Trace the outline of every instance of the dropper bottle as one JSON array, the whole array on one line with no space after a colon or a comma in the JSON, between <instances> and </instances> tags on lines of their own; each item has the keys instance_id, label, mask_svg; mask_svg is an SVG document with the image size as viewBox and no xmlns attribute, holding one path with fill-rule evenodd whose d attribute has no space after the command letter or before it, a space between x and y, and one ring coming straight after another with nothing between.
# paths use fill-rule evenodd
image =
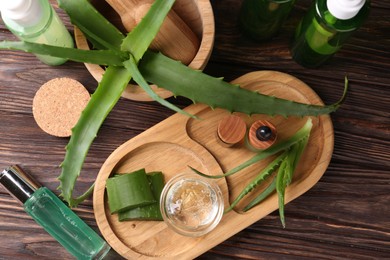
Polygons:
<instances>
[{"instance_id":1,"label":"dropper bottle","mask_svg":"<svg viewBox=\"0 0 390 260\"><path fill-rule=\"evenodd\" d=\"M73 48L74 46L73 39L53 8L47 0L0 0L0 6L1 16L4 23L10 31L20 39L29 42L39 43L63 47ZM59 65L65 63L67 59L43 55L36 55L43 63L50 65Z\"/></svg>"},{"instance_id":2,"label":"dropper bottle","mask_svg":"<svg viewBox=\"0 0 390 260\"><path fill-rule=\"evenodd\" d=\"M369 12L369 0L315 0L305 16L297 27L291 49L291 53L294 60L299 64L305 67L314 68L321 66L337 52L350 37L352 33L358 29L363 23L367 17Z\"/></svg>"},{"instance_id":3,"label":"dropper bottle","mask_svg":"<svg viewBox=\"0 0 390 260\"><path fill-rule=\"evenodd\" d=\"M110 249L109 245L91 228L82 220L49 189L40 185L29 175L18 166L14 165L0 172L0 182L10 194L23 204L24 210L40 225L75 257L80 260L99 259L103 259L107 254Z\"/></svg>"}]
</instances>

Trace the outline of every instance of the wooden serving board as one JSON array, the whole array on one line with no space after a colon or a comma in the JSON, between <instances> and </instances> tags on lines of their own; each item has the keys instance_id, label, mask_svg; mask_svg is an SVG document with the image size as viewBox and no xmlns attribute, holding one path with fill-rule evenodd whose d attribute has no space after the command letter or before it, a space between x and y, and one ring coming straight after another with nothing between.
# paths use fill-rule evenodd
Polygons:
<instances>
[{"instance_id":1,"label":"wooden serving board","mask_svg":"<svg viewBox=\"0 0 390 260\"><path fill-rule=\"evenodd\" d=\"M240 211L265 185L260 185L257 190L246 198L232 211L224 215L219 225L207 235L199 238L185 237L174 232L163 222L132 221L126 222L119 222L116 215L110 215L105 190L106 179L114 173L130 172L142 168L148 171L163 171L166 182L174 175L189 171L188 165L208 174L220 174L251 158L255 153L246 148L244 144L228 148L219 142L216 134L219 121L230 113L221 109L212 110L204 104L196 104L185 108L188 112L199 116L200 120L190 118L181 114L176 114L172 116L123 144L111 154L102 167L96 181L93 200L95 216L101 233L114 250L127 259L142 258L188 259L195 258L228 238L279 208L276 194L272 195L262 203L246 213ZM301 195L312 187L321 177L329 164L333 149L334 134L330 117L326 115L313 118L313 127L308 145L295 172L293 180L286 190L285 198L287 203ZM323 104L321 100L312 89L301 81L287 74L273 71L259 71L247 74L233 81L248 89L257 90L263 94L272 95L304 103ZM249 182L270 162L271 158L255 164L231 176L216 180L223 192L226 207L238 195L245 185ZM259 119L267 119L275 125L278 132L277 142L290 137L306 122L307 118L255 115L251 116L235 113L243 118L249 127L251 123ZM288 212L286 212L286 222L288 226Z\"/></svg>"}]
</instances>

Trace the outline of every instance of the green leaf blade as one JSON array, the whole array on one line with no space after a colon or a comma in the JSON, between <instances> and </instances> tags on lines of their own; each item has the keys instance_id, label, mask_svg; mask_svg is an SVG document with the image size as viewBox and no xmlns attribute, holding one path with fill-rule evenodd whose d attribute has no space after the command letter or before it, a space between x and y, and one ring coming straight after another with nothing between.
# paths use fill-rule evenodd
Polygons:
<instances>
[{"instance_id":1,"label":"green leaf blade","mask_svg":"<svg viewBox=\"0 0 390 260\"><path fill-rule=\"evenodd\" d=\"M89 63L110 66L121 66L127 54L123 52L116 52L109 50L84 50L72 48L67 48L44 44L40 44L31 42L19 41L2 41L0 44L0 49L18 50L36 54L45 55L62 58L79 62Z\"/></svg>"},{"instance_id":2,"label":"green leaf blade","mask_svg":"<svg viewBox=\"0 0 390 260\"><path fill-rule=\"evenodd\" d=\"M156 0L152 5L149 11L141 21L126 37L123 41L121 46L122 50L129 51L134 57L137 63L142 57L157 34L164 20L171 8L175 1L176 0Z\"/></svg>"},{"instance_id":3,"label":"green leaf blade","mask_svg":"<svg viewBox=\"0 0 390 260\"><path fill-rule=\"evenodd\" d=\"M242 112L249 115L254 114L261 114L289 116L302 116L327 114L336 111L344 100L347 92L347 80L345 83L344 93L341 99L336 103L328 106L310 105L260 94L223 81L222 79L214 78L198 71L196 71L159 53L158 54L148 51L145 54L139 65L139 69L146 80L170 91L177 96L184 96L197 103L202 103L207 104L213 108L217 107L225 109L232 112Z\"/></svg>"},{"instance_id":4,"label":"green leaf blade","mask_svg":"<svg viewBox=\"0 0 390 260\"><path fill-rule=\"evenodd\" d=\"M82 113L76 125L72 130L72 135L66 148L66 152L64 160L61 165L62 170L59 177L61 194L71 207L77 206L81 199L74 199L72 196L75 183L81 171L85 158L92 143L101 125L106 117L118 100L131 78L131 74L125 69L121 67L113 67L111 66L107 68L105 73L95 92L91 97L91 99Z\"/></svg>"},{"instance_id":5,"label":"green leaf blade","mask_svg":"<svg viewBox=\"0 0 390 260\"><path fill-rule=\"evenodd\" d=\"M126 61L123 63L125 67L133 76L133 78L140 87L154 100L158 102L162 105L174 111L185 115L193 118L197 118L195 116L181 109L162 98L155 93L150 86L143 77L139 71L134 58L131 56L130 60Z\"/></svg>"},{"instance_id":6,"label":"green leaf blade","mask_svg":"<svg viewBox=\"0 0 390 260\"><path fill-rule=\"evenodd\" d=\"M231 204L230 207L225 210L225 213L230 211L231 210L248 194L256 187L270 176L283 161L286 158L287 154L286 152L279 156L275 159L252 180L241 192Z\"/></svg>"},{"instance_id":7,"label":"green leaf blade","mask_svg":"<svg viewBox=\"0 0 390 260\"><path fill-rule=\"evenodd\" d=\"M86 36L99 45L98 47L102 49L110 49L115 48L116 50L120 50L120 46L125 36L113 25L103 16L99 13L93 5L87 0L57 0L60 8L64 10L68 14L70 18L72 23L78 27L84 32ZM97 35L100 39L100 40L96 38Z\"/></svg>"}]
</instances>

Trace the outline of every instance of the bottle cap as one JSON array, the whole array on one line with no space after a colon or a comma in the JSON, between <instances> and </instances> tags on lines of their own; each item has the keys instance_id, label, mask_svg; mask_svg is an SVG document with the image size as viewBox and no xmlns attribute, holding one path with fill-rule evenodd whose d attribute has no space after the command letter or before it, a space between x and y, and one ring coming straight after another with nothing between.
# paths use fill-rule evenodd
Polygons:
<instances>
[{"instance_id":1,"label":"bottle cap","mask_svg":"<svg viewBox=\"0 0 390 260\"><path fill-rule=\"evenodd\" d=\"M18 200L24 204L32 195L35 191L42 186L36 182L32 177L25 172L18 166L14 165L4 170L0 174L0 182L8 192Z\"/></svg>"},{"instance_id":2,"label":"bottle cap","mask_svg":"<svg viewBox=\"0 0 390 260\"><path fill-rule=\"evenodd\" d=\"M344 20L350 19L356 16L361 9L365 3L365 0L327 0L327 7L330 13L335 17L339 19Z\"/></svg>"},{"instance_id":3,"label":"bottle cap","mask_svg":"<svg viewBox=\"0 0 390 260\"><path fill-rule=\"evenodd\" d=\"M0 3L0 10L3 16L7 17L9 19L13 20L22 25L34 25L38 21L42 11L39 1L35 0L34 1L30 0L15 0L9 1L2 0Z\"/></svg>"},{"instance_id":4,"label":"bottle cap","mask_svg":"<svg viewBox=\"0 0 390 260\"><path fill-rule=\"evenodd\" d=\"M240 117L236 115L231 115L222 119L218 125L217 132L217 134L219 138L225 146L232 146L238 143L242 140L244 139L246 131L246 125L243 119Z\"/></svg>"}]
</instances>

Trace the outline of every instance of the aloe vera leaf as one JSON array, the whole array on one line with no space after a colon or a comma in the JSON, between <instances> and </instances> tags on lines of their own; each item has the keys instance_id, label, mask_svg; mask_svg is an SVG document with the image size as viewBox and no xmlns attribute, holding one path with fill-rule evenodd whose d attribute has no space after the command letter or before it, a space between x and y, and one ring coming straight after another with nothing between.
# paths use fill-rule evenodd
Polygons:
<instances>
[{"instance_id":1,"label":"aloe vera leaf","mask_svg":"<svg viewBox=\"0 0 390 260\"><path fill-rule=\"evenodd\" d=\"M296 168L303 153L306 148L307 145L309 140L310 134L310 132L308 132L306 138L300 142L299 141L299 146L297 146L295 154L294 153L295 157L293 163L293 169L295 169Z\"/></svg>"},{"instance_id":2,"label":"aloe vera leaf","mask_svg":"<svg viewBox=\"0 0 390 260\"><path fill-rule=\"evenodd\" d=\"M155 93L150 86L143 77L139 71L137 66L133 57L131 56L130 60L126 61L123 63L126 69L132 74L134 81L154 100L174 111L188 116L193 118L197 118L197 117L181 109L162 98Z\"/></svg>"},{"instance_id":3,"label":"aloe vera leaf","mask_svg":"<svg viewBox=\"0 0 390 260\"><path fill-rule=\"evenodd\" d=\"M168 58L160 53L154 53L148 50L145 54L139 65L139 69L146 80L170 91L176 96L183 96L189 98L195 103L203 103L207 104L212 108L218 107L233 112L242 112L249 115L254 114L261 114L289 116L293 115L298 116L316 115L327 114L336 111L345 98L348 84L346 79L343 96L337 103L327 106L309 105L265 95L241 88L237 85L230 84L220 79L209 76L199 71L194 70L178 62Z\"/></svg>"},{"instance_id":4,"label":"aloe vera leaf","mask_svg":"<svg viewBox=\"0 0 390 260\"><path fill-rule=\"evenodd\" d=\"M285 191L287 186L291 183L294 170L294 164L297 152L298 154L302 148L300 144L305 142L306 137L302 141L295 144L290 148L288 152L288 156L283 161L278 171L276 179L276 189L278 196L278 203L280 220L282 224L283 228L285 228L285 217L284 213L285 197Z\"/></svg>"},{"instance_id":5,"label":"aloe vera leaf","mask_svg":"<svg viewBox=\"0 0 390 260\"><path fill-rule=\"evenodd\" d=\"M0 49L18 50L37 54L48 55L67 59L79 62L84 62L102 65L106 65L121 66L124 60L128 55L124 52L120 52L123 55L118 55L119 52L115 52L108 50L84 50L72 48L59 47L57 46L21 41L0 41Z\"/></svg>"},{"instance_id":6,"label":"aloe vera leaf","mask_svg":"<svg viewBox=\"0 0 390 260\"><path fill-rule=\"evenodd\" d=\"M162 172L150 172L152 173L147 173L147 177L149 181L152 192L156 202L152 204L132 209L122 212L118 212L118 217L119 221L136 220L150 220L159 221L163 220L160 209L159 204L160 199L162 191L164 187L164 177Z\"/></svg>"},{"instance_id":7,"label":"aloe vera leaf","mask_svg":"<svg viewBox=\"0 0 390 260\"><path fill-rule=\"evenodd\" d=\"M126 37L123 41L121 48L123 50L129 51L134 57L137 62L140 60L157 34L164 20L171 8L175 1L175 0L158 0L154 2L145 16L140 22Z\"/></svg>"},{"instance_id":8,"label":"aloe vera leaf","mask_svg":"<svg viewBox=\"0 0 390 260\"><path fill-rule=\"evenodd\" d=\"M99 48L102 49L104 48L114 50L120 50L120 47L125 36L113 25L103 16L102 16L88 0L57 0L59 7L65 11L69 15L71 22L82 30L85 34L88 39L92 38L95 44L98 43L100 44ZM97 36L101 39L99 40L95 37ZM89 36L93 33L93 37Z\"/></svg>"},{"instance_id":9,"label":"aloe vera leaf","mask_svg":"<svg viewBox=\"0 0 390 260\"><path fill-rule=\"evenodd\" d=\"M312 119L308 118L304 125L290 138L282 142L278 143L263 151L258 153L254 156L248 160L223 174L219 175L208 175L201 172L197 170L190 166L189 167L196 173L202 176L210 178L220 178L229 176L236 173L241 170L261 160L277 153L283 151L287 149L292 145L300 141L306 137L308 132L310 132L312 127Z\"/></svg>"},{"instance_id":10,"label":"aloe vera leaf","mask_svg":"<svg viewBox=\"0 0 390 260\"><path fill-rule=\"evenodd\" d=\"M112 214L143 206L151 204L157 202L152 192L146 173L144 169L139 170L134 172L123 174L119 176L112 177L107 179L106 186L108 201L111 214Z\"/></svg>"},{"instance_id":11,"label":"aloe vera leaf","mask_svg":"<svg viewBox=\"0 0 390 260\"><path fill-rule=\"evenodd\" d=\"M263 181L271 175L282 162L283 162L287 155L287 152L284 152L275 159L264 169L257 175L255 179L254 179L245 187L231 204L225 211L225 213L229 212L230 211L248 194L254 189Z\"/></svg>"},{"instance_id":12,"label":"aloe vera leaf","mask_svg":"<svg viewBox=\"0 0 390 260\"><path fill-rule=\"evenodd\" d=\"M291 169L291 171L288 171L288 173L285 178L286 178L286 185L288 185L291 183L295 169L300 159L302 154L305 149L308 142L309 137L310 133L308 133L308 135L299 142L295 144L291 147L289 156L288 160L288 164Z\"/></svg>"},{"instance_id":13,"label":"aloe vera leaf","mask_svg":"<svg viewBox=\"0 0 390 260\"><path fill-rule=\"evenodd\" d=\"M272 193L275 191L276 187L276 177L274 177L272 181L267 187L264 191L263 191L251 201L248 205L243 208L243 211L246 212L254 207L260 203Z\"/></svg>"},{"instance_id":14,"label":"aloe vera leaf","mask_svg":"<svg viewBox=\"0 0 390 260\"><path fill-rule=\"evenodd\" d=\"M307 145L310 136L310 132L308 132L306 137L302 140L291 147L288 157L285 159L286 163L285 167L281 175L279 180L277 175L276 188L278 194L279 212L281 222L283 227L285 227L284 205L285 197L285 191L286 187L290 184L297 165Z\"/></svg>"},{"instance_id":15,"label":"aloe vera leaf","mask_svg":"<svg viewBox=\"0 0 390 260\"><path fill-rule=\"evenodd\" d=\"M276 178L276 189L278 196L279 214L280 218L283 228L285 228L285 223L284 208L285 198L286 180L285 176L286 176L288 170L288 164L287 160L284 160L281 164L278 171Z\"/></svg>"},{"instance_id":16,"label":"aloe vera leaf","mask_svg":"<svg viewBox=\"0 0 390 260\"><path fill-rule=\"evenodd\" d=\"M72 195L75 183L80 173L84 161L90 146L96 136L101 125L106 117L118 100L131 78L131 74L123 67L118 67L108 66L101 81L86 107L82 113L76 125L72 130L72 135L66 148L66 152L64 160L61 165L62 171L58 178L60 182L59 190L61 190L61 195L68 203L70 207L76 206L88 196L92 192L92 188L78 198L73 198Z\"/></svg>"}]
</instances>

